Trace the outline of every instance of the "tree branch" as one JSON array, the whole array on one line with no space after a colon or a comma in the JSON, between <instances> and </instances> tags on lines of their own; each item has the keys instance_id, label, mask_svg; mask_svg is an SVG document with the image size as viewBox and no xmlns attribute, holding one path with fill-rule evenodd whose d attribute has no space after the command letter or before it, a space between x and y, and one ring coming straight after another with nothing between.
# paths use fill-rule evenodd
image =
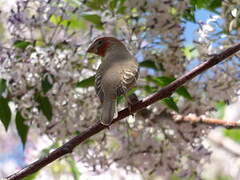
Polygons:
<instances>
[{"instance_id":1,"label":"tree branch","mask_svg":"<svg viewBox=\"0 0 240 180\"><path fill-rule=\"evenodd\" d=\"M217 126L224 127L230 129L240 129L240 122L236 121L227 121L220 119L206 117L205 115L197 116L194 114L189 114L184 116L184 115L177 114L173 114L173 118L177 123L184 122L195 123L208 124L212 126Z\"/></svg>"},{"instance_id":2,"label":"tree branch","mask_svg":"<svg viewBox=\"0 0 240 180\"><path fill-rule=\"evenodd\" d=\"M162 99L170 96L176 89L180 87L186 82L192 79L201 73L212 67L227 58L231 56L235 53L240 50L240 43L234 46L227 49L221 53L213 57L207 61L201 64L189 72L177 79L154 94L148 97L132 106L130 113L127 107L118 113L118 117L114 119L112 123L114 123L128 116L133 113L150 105ZM36 161L19 171L14 174L6 178L9 180L17 180L27 176L39 170L55 160L67 154L72 152L74 148L85 140L101 131L107 127L99 123L97 123L79 135L74 137L62 146L58 148L52 152L48 155Z\"/></svg>"}]
</instances>

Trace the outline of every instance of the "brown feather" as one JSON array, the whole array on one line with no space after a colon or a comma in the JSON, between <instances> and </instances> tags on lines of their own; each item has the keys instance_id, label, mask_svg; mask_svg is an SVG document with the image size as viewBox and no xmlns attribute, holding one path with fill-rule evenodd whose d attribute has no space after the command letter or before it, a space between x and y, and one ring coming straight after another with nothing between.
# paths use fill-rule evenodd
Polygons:
<instances>
[{"instance_id":1,"label":"brown feather","mask_svg":"<svg viewBox=\"0 0 240 180\"><path fill-rule=\"evenodd\" d=\"M111 37L104 37L96 40L90 47L88 51L94 53L98 55L103 56L102 62L97 71L95 78L95 89L98 96L100 100L103 105L103 111L101 120L102 124L106 125L110 125L114 115L116 100L117 96L120 96L126 94L128 90L134 86L138 77L138 65L135 59L126 48L123 43L115 38Z\"/></svg>"}]
</instances>

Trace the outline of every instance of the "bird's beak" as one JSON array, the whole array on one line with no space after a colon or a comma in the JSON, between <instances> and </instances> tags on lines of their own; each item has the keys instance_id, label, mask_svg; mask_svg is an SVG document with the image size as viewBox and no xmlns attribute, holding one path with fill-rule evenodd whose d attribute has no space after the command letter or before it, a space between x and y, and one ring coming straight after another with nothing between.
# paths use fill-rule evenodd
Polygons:
<instances>
[{"instance_id":1,"label":"bird's beak","mask_svg":"<svg viewBox=\"0 0 240 180\"><path fill-rule=\"evenodd\" d=\"M87 50L87 53L94 53L94 49L91 45Z\"/></svg>"}]
</instances>

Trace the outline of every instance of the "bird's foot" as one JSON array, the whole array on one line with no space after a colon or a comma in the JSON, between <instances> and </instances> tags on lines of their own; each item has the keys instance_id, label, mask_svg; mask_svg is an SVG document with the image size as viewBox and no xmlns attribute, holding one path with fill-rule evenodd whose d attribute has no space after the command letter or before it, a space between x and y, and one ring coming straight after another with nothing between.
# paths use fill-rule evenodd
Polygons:
<instances>
[{"instance_id":1,"label":"bird's foot","mask_svg":"<svg viewBox=\"0 0 240 180\"><path fill-rule=\"evenodd\" d=\"M132 94L128 96L127 95L125 96L127 103L128 109L131 115L134 116L133 112L132 111L132 106L133 106L139 102L138 98L134 92L133 94Z\"/></svg>"}]
</instances>

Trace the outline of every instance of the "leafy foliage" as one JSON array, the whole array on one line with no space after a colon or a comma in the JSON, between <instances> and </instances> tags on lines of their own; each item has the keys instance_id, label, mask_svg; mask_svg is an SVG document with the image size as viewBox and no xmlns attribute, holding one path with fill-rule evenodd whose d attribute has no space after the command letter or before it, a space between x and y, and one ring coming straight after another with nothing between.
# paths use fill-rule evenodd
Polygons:
<instances>
[{"instance_id":1,"label":"leafy foliage","mask_svg":"<svg viewBox=\"0 0 240 180\"><path fill-rule=\"evenodd\" d=\"M170 98L165 98L162 100L161 101L161 102L171 109L177 112L179 111L179 110L177 106L177 105L172 97L168 97Z\"/></svg>"},{"instance_id":2,"label":"leafy foliage","mask_svg":"<svg viewBox=\"0 0 240 180\"><path fill-rule=\"evenodd\" d=\"M54 15L51 16L50 21L56 25L61 25L65 27L67 27L73 30L80 30L84 29L83 30L87 28L86 23L83 18L79 17L76 15L72 14L68 19L64 19L60 16Z\"/></svg>"},{"instance_id":3,"label":"leafy foliage","mask_svg":"<svg viewBox=\"0 0 240 180\"><path fill-rule=\"evenodd\" d=\"M216 114L216 118L223 119L225 113L226 103L224 101L220 101L216 103L216 110L217 110Z\"/></svg>"},{"instance_id":4,"label":"leafy foliage","mask_svg":"<svg viewBox=\"0 0 240 180\"><path fill-rule=\"evenodd\" d=\"M22 179L23 180L32 180L36 179L37 175L38 177L39 172L36 172Z\"/></svg>"},{"instance_id":5,"label":"leafy foliage","mask_svg":"<svg viewBox=\"0 0 240 180\"><path fill-rule=\"evenodd\" d=\"M18 40L14 42L13 46L17 47L15 48L23 49L23 50L27 48L31 43L31 42L20 40Z\"/></svg>"},{"instance_id":6,"label":"leafy foliage","mask_svg":"<svg viewBox=\"0 0 240 180\"><path fill-rule=\"evenodd\" d=\"M0 95L5 91L7 87L6 84L6 80L4 79L0 79Z\"/></svg>"},{"instance_id":7,"label":"leafy foliage","mask_svg":"<svg viewBox=\"0 0 240 180\"><path fill-rule=\"evenodd\" d=\"M95 82L95 76L92 76L88 78L81 81L76 84L76 87L82 88L86 88L89 87L94 86Z\"/></svg>"},{"instance_id":8,"label":"leafy foliage","mask_svg":"<svg viewBox=\"0 0 240 180\"><path fill-rule=\"evenodd\" d=\"M101 17L99 15L95 14L86 14L81 16L86 20L89 21L94 24L96 28L101 30L102 28L103 30L103 24L101 20Z\"/></svg>"},{"instance_id":9,"label":"leafy foliage","mask_svg":"<svg viewBox=\"0 0 240 180\"><path fill-rule=\"evenodd\" d=\"M164 71L164 69L163 65L159 62L157 63L151 60L145 60L141 62L140 61L139 66L142 67L149 68L157 71L158 70Z\"/></svg>"},{"instance_id":10,"label":"leafy foliage","mask_svg":"<svg viewBox=\"0 0 240 180\"><path fill-rule=\"evenodd\" d=\"M77 164L74 159L69 157L67 160L68 163L70 167L71 172L73 175L74 180L80 180L81 173L79 171L77 167Z\"/></svg>"},{"instance_id":11,"label":"leafy foliage","mask_svg":"<svg viewBox=\"0 0 240 180\"><path fill-rule=\"evenodd\" d=\"M183 51L186 57L190 60L196 58L198 54L196 50L196 49L191 46L187 46L183 48Z\"/></svg>"},{"instance_id":12,"label":"leafy foliage","mask_svg":"<svg viewBox=\"0 0 240 180\"><path fill-rule=\"evenodd\" d=\"M20 136L23 146L25 146L27 139L28 132L29 128L28 125L24 124L26 123L26 121L19 111L18 111L16 115L16 126L19 137Z\"/></svg>"},{"instance_id":13,"label":"leafy foliage","mask_svg":"<svg viewBox=\"0 0 240 180\"><path fill-rule=\"evenodd\" d=\"M94 10L98 10L102 9L102 6L109 0L90 0L86 2L86 5Z\"/></svg>"},{"instance_id":14,"label":"leafy foliage","mask_svg":"<svg viewBox=\"0 0 240 180\"><path fill-rule=\"evenodd\" d=\"M183 18L187 20L187 21L194 22L195 24L196 21L195 16L194 12L195 13L196 8L194 7L190 7L186 9L183 14Z\"/></svg>"},{"instance_id":15,"label":"leafy foliage","mask_svg":"<svg viewBox=\"0 0 240 180\"><path fill-rule=\"evenodd\" d=\"M163 87L169 84L175 80L175 78L171 77L164 76L156 77L149 76L148 75L147 80L153 82L157 85L161 87ZM184 86L179 88L176 91L177 94L189 100L192 100L193 99L190 94Z\"/></svg>"},{"instance_id":16,"label":"leafy foliage","mask_svg":"<svg viewBox=\"0 0 240 180\"><path fill-rule=\"evenodd\" d=\"M1 96L0 97L0 119L4 126L6 130L7 130L11 120L11 111L8 103L9 101L8 99L4 98Z\"/></svg>"},{"instance_id":17,"label":"leafy foliage","mask_svg":"<svg viewBox=\"0 0 240 180\"><path fill-rule=\"evenodd\" d=\"M224 130L224 135L231 138L232 139L239 143L240 143L240 131L236 129L231 129L233 130Z\"/></svg>"},{"instance_id":18,"label":"leafy foliage","mask_svg":"<svg viewBox=\"0 0 240 180\"><path fill-rule=\"evenodd\" d=\"M52 81L54 77L51 75L46 74L46 75L42 81L42 89L44 94L46 94L53 86L53 82L50 81L50 78Z\"/></svg>"},{"instance_id":19,"label":"leafy foliage","mask_svg":"<svg viewBox=\"0 0 240 180\"><path fill-rule=\"evenodd\" d=\"M211 11L216 9L217 8L221 7L221 5L222 1L220 0L192 0L190 1L192 5L197 6L195 7L200 9L201 8L211 10Z\"/></svg>"},{"instance_id":20,"label":"leafy foliage","mask_svg":"<svg viewBox=\"0 0 240 180\"><path fill-rule=\"evenodd\" d=\"M48 97L47 96L43 96L39 93L36 93L35 95L35 99L39 104L38 109L39 107L40 112L41 110L42 112L48 120L49 121L53 120L52 119L52 106L50 102Z\"/></svg>"},{"instance_id":21,"label":"leafy foliage","mask_svg":"<svg viewBox=\"0 0 240 180\"><path fill-rule=\"evenodd\" d=\"M90 0L86 2L86 6L87 6L93 10L99 10L103 11L106 10L106 6L107 4L107 8L112 11L120 14L124 14L126 9L126 6L124 5L126 1L127 0Z\"/></svg>"},{"instance_id":22,"label":"leafy foliage","mask_svg":"<svg viewBox=\"0 0 240 180\"><path fill-rule=\"evenodd\" d=\"M57 141L53 143L48 147L44 148L41 152L42 157L43 156L47 156L48 155L51 150L52 152L52 150L60 147L60 143Z\"/></svg>"}]
</instances>

